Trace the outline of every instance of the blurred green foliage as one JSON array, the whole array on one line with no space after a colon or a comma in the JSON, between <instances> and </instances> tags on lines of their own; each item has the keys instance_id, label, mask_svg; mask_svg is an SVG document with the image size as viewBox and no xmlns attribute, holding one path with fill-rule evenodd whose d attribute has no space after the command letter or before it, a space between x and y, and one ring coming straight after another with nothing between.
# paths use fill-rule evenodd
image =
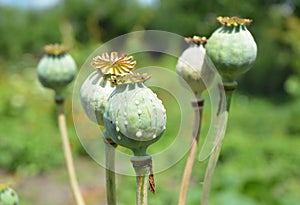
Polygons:
<instances>
[{"instance_id":1,"label":"blurred green foliage","mask_svg":"<svg viewBox=\"0 0 300 205\"><path fill-rule=\"evenodd\" d=\"M151 0L152 4L147 4L142 0L104 0L100 1L94 0L65 0L53 7L41 10L23 10L11 7L0 6L0 31L1 35L0 44L0 62L5 63L7 59L16 60L25 53L32 53L38 57L44 44L56 42L62 42L71 48L79 48L83 45L101 43L123 34L136 30L151 29L163 30L173 32L183 36L202 35L209 36L219 25L215 18L220 15L236 16L251 18L255 21L249 28L258 44L258 58L254 67L240 82L240 89L251 94L281 97L285 94L284 84L287 79L295 74L299 73L299 43L298 38L300 34L299 25L300 0L265 0L245 1L239 4L234 0L218 0L202 3L195 0Z\"/></svg>"},{"instance_id":2,"label":"blurred green foliage","mask_svg":"<svg viewBox=\"0 0 300 205\"><path fill-rule=\"evenodd\" d=\"M0 116L0 169L25 174L34 174L61 166L63 162L63 155L56 122L56 116L52 92L41 87L36 78L36 66L42 54L42 47L47 43L62 42L71 48L71 53L80 67L85 60L100 44L125 33L138 30L151 29L170 31L183 36L204 35L209 36L218 25L215 18L220 15L236 15L242 17L253 18L254 22L249 28L258 44L258 57L254 67L239 80L239 92L235 95L231 111L228 131L214 182L211 201L212 205L226 204L261 205L298 205L300 200L299 194L300 168L299 140L300 98L300 0L259 0L239 2L232 0L220 0L200 2L196 0L153 0L154 4L142 4L143 0L101 0L65 0L54 7L42 10L25 10L0 5ZM185 162L185 158L172 168L156 176L159 188L156 196L150 198L150 204L176 204L177 198L173 196L178 193L181 176ZM205 163L198 162L194 171L195 174L189 195L188 204L198 204ZM75 154L86 154L76 137L71 114L71 87L67 93L66 111L72 147ZM118 197L121 204L132 204L134 200L134 190L119 188ZM135 183L133 177L125 177L120 182L120 187ZM163 59L158 59L167 66L175 68L174 62ZM170 125L176 125L176 121L168 118ZM249 98L244 95L251 94Z\"/></svg>"}]
</instances>

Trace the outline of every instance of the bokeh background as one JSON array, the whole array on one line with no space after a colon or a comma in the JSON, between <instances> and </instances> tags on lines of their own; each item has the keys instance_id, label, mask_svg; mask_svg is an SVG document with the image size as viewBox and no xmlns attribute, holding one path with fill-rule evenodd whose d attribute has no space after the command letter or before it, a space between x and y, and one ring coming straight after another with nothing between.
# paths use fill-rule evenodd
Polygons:
<instances>
[{"instance_id":1,"label":"bokeh background","mask_svg":"<svg viewBox=\"0 0 300 205\"><path fill-rule=\"evenodd\" d=\"M70 190L65 169L61 144L56 122L56 116L52 92L43 88L37 81L36 66L43 53L43 45L51 43L62 43L71 48L70 53L74 58L79 68L90 54L99 46L109 40L132 31L151 29L173 32L183 36L204 35L208 37L219 25L216 20L216 16L234 16L252 18L254 23L248 27L258 44L258 53L257 60L253 68L239 80L239 87L233 99L227 132L212 188L211 205L298 205L300 201L300 123L300 0L259 0L247 1L225 0L202 1L192 0L43 0L0 0L0 164L0 182L10 182L19 194L22 205L65 205L74 204ZM66 110L70 136L79 179L87 204L105 204L104 169L93 161L86 153L78 140L73 126L71 101L72 85L67 90ZM156 176L157 186L157 194L150 197L149 204L176 204L180 181L186 156L174 166ZM118 200L120 205L135 204L135 178L121 175L117 177L118 183ZM201 188L206 162L197 162L194 170L187 205L199 204ZM155 61L157 65L175 70L176 60L155 55ZM176 125L175 118L169 118L168 123Z\"/></svg>"}]
</instances>

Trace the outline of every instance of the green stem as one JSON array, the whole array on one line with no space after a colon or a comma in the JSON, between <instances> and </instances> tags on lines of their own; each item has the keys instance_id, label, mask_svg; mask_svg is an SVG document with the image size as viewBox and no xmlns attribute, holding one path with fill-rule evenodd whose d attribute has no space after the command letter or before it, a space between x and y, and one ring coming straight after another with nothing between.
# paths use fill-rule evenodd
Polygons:
<instances>
[{"instance_id":1,"label":"green stem","mask_svg":"<svg viewBox=\"0 0 300 205\"><path fill-rule=\"evenodd\" d=\"M225 134L225 126L221 131L217 133L218 135L215 139L219 139L209 159L205 175L203 186L201 202L201 205L208 205L209 201L209 197L211 188L212 181L214 173L217 163L221 150L222 145ZM231 99L233 91L235 90L237 86L237 82L227 83L223 82L226 98L226 105L225 122L223 122L223 125L226 125L228 117L228 115L230 107Z\"/></svg>"},{"instance_id":2,"label":"green stem","mask_svg":"<svg viewBox=\"0 0 300 205\"><path fill-rule=\"evenodd\" d=\"M202 114L204 99L201 98L191 102L194 109L194 115L195 113L194 122L194 126L193 131L191 149L190 147L189 153L184 171L182 179L180 191L179 196L178 205L185 205L188 191L188 187L190 183L193 168L197 152L198 145L199 141L199 136L201 128Z\"/></svg>"},{"instance_id":3,"label":"green stem","mask_svg":"<svg viewBox=\"0 0 300 205\"><path fill-rule=\"evenodd\" d=\"M148 205L148 196L149 182L149 178L152 167L152 160L151 156L135 156L131 158L131 161L135 170L136 174L136 205Z\"/></svg>"},{"instance_id":4,"label":"green stem","mask_svg":"<svg viewBox=\"0 0 300 205\"><path fill-rule=\"evenodd\" d=\"M232 94L235 90L237 86L237 82L235 81L233 82L223 82L224 89L225 91L227 107L226 105L226 111L229 112L231 103Z\"/></svg>"},{"instance_id":5,"label":"green stem","mask_svg":"<svg viewBox=\"0 0 300 205\"><path fill-rule=\"evenodd\" d=\"M116 194L115 175L115 149L117 145L111 140L109 139L105 139L105 147L106 167L106 185L107 197L107 201L108 205L116 205Z\"/></svg>"},{"instance_id":6,"label":"green stem","mask_svg":"<svg viewBox=\"0 0 300 205\"><path fill-rule=\"evenodd\" d=\"M71 185L72 191L74 195L76 202L77 205L85 205L78 183L74 166L74 164L72 156L70 144L67 132L66 120L64 110L64 100L62 96L55 96L55 100L57 107L58 124L62 141L63 149L67 168L69 176L69 180Z\"/></svg>"}]
</instances>

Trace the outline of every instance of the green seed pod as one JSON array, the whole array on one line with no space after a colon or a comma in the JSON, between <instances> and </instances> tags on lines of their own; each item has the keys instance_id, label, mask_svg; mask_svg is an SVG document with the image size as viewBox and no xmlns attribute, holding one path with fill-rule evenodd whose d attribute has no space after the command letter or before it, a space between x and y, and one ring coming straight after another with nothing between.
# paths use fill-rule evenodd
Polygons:
<instances>
[{"instance_id":1,"label":"green seed pod","mask_svg":"<svg viewBox=\"0 0 300 205\"><path fill-rule=\"evenodd\" d=\"M18 205L19 203L19 199L17 193L11 188L6 184L0 184L0 205Z\"/></svg>"},{"instance_id":2,"label":"green seed pod","mask_svg":"<svg viewBox=\"0 0 300 205\"><path fill-rule=\"evenodd\" d=\"M82 106L89 119L98 124L103 126L104 125L103 120L103 116L108 98L112 92L113 92L114 88L109 81L106 80L99 71L94 71L94 72L90 74L83 84L80 91L80 98Z\"/></svg>"},{"instance_id":3,"label":"green seed pod","mask_svg":"<svg viewBox=\"0 0 300 205\"><path fill-rule=\"evenodd\" d=\"M184 84L180 78L180 82L184 85L188 84L195 94L196 95L200 96L204 90L206 90L211 84L214 78L214 72L210 66L212 65L206 53L204 46L206 42L206 38L204 37L201 38L197 36L192 37L194 38L186 38L185 40L190 43L190 47L185 50L179 58L176 66L176 70L177 74L181 76L185 80Z\"/></svg>"},{"instance_id":4,"label":"green seed pod","mask_svg":"<svg viewBox=\"0 0 300 205\"><path fill-rule=\"evenodd\" d=\"M111 55L104 53L100 56L95 56L90 64L97 70L90 74L83 84L80 91L80 100L85 112L90 120L102 126L104 125L103 116L108 99L110 95L114 90L115 86L110 83L107 79L110 75L119 75L130 72L134 67L136 63L133 58L129 56L123 55L119 57L117 52L112 52Z\"/></svg>"},{"instance_id":5,"label":"green seed pod","mask_svg":"<svg viewBox=\"0 0 300 205\"><path fill-rule=\"evenodd\" d=\"M38 79L44 87L52 89L59 93L73 80L76 74L76 65L72 57L67 53L67 49L64 46L56 44L52 44L54 45L49 45L45 46L44 51L45 49L45 54L40 61L37 68Z\"/></svg>"},{"instance_id":6,"label":"green seed pod","mask_svg":"<svg viewBox=\"0 0 300 205\"><path fill-rule=\"evenodd\" d=\"M235 81L238 75L242 74L249 70L254 63L256 59L257 53L257 47L255 42L251 34L247 29L246 26L250 24L253 20L246 19L242 19L235 17L218 17L217 19L223 26L216 30L211 36L208 40L206 46L206 50L208 55L211 59L225 82L230 82Z\"/></svg>"},{"instance_id":7,"label":"green seed pod","mask_svg":"<svg viewBox=\"0 0 300 205\"><path fill-rule=\"evenodd\" d=\"M128 148L132 150L136 156L145 156L147 147L159 139L162 135L166 127L166 111L160 99L148 88L142 83L150 77L147 75L131 74L133 75L128 75L112 78L112 81L116 84L116 88L109 98L104 115L104 122L106 129L106 131L115 143Z\"/></svg>"}]
</instances>

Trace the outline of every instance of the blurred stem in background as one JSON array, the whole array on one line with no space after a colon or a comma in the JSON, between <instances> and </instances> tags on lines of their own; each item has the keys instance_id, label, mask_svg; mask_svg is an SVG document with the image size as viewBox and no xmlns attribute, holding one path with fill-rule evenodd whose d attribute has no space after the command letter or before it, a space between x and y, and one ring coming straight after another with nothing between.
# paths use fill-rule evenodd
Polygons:
<instances>
[{"instance_id":1,"label":"blurred stem in background","mask_svg":"<svg viewBox=\"0 0 300 205\"><path fill-rule=\"evenodd\" d=\"M208 205L209 203L209 198L211 187L213 177L217 162L220 154L223 141L225 134L225 129L222 129L221 131L217 133L218 135L216 139L219 139L209 159L205 175L203 186L201 201L201 205ZM223 123L227 124L228 116L230 107L232 92L236 89L237 85L237 83L232 84L228 85L224 82L223 81L223 86L225 91L226 99L226 110L224 114L225 116L224 121Z\"/></svg>"},{"instance_id":2,"label":"blurred stem in background","mask_svg":"<svg viewBox=\"0 0 300 205\"><path fill-rule=\"evenodd\" d=\"M182 205L186 204L186 200L188 191L188 187L190 183L193 168L199 142L199 136L201 128L202 116L203 110L204 100L205 99L202 98L192 101L192 107L193 105L195 115L194 116L194 124L192 140L191 146L186 164L183 175L181 185L179 198L178 203L178 205Z\"/></svg>"},{"instance_id":3,"label":"blurred stem in background","mask_svg":"<svg viewBox=\"0 0 300 205\"><path fill-rule=\"evenodd\" d=\"M61 136L64 153L67 168L69 176L69 178L71 186L76 202L77 205L85 205L83 198L81 194L80 190L76 176L73 159L72 156L70 144L67 132L66 120L64 110L64 98L56 94L55 99L55 100L57 108L57 117L59 128L60 134Z\"/></svg>"}]
</instances>

